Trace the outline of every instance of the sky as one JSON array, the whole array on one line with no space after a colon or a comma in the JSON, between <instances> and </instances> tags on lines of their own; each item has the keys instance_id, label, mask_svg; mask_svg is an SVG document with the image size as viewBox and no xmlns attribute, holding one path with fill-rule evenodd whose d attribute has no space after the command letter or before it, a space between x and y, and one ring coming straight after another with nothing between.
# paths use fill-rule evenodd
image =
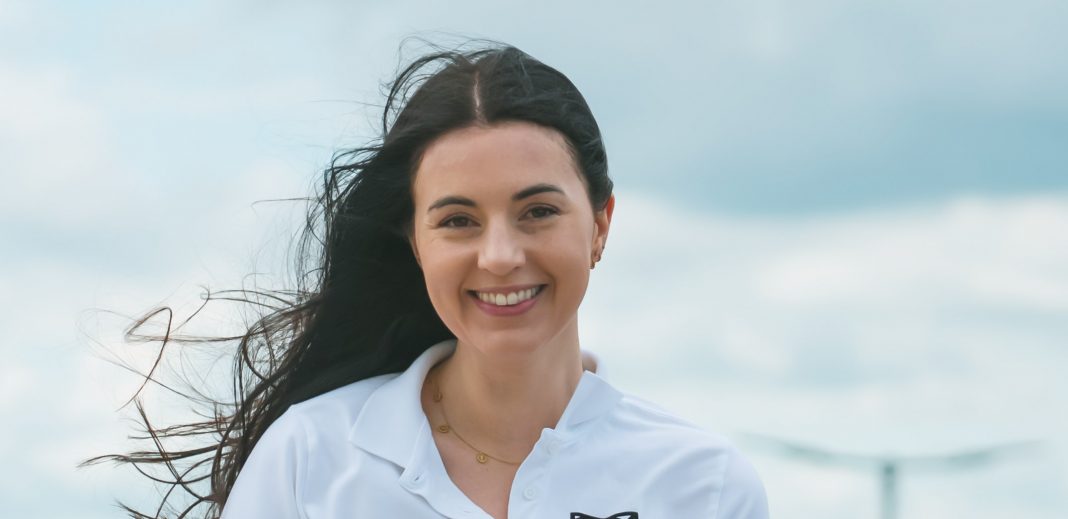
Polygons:
<instances>
[{"instance_id":1,"label":"sky","mask_svg":"<svg viewBox=\"0 0 1068 519\"><path fill-rule=\"evenodd\" d=\"M877 481L872 469L821 465L788 456L755 439L761 435L858 455L935 456L1024 440L1039 443L967 469L904 469L900 517L1061 518L1068 512L1068 298L1068 155L1068 3L1032 0L1009 3L952 1L848 2L843 0L716 2L283 2L91 3L0 0L0 286L8 296L0 300L0 414L0 456L12 469L0 474L0 500L14 517L115 518L115 498L148 503L154 492L126 470L74 467L86 457L129 448L129 409L118 410L137 388L137 379L107 361L112 350L142 366L154 352L119 344L123 318L166 303L188 313L202 290L238 287L254 271L267 283L285 283L280 258L302 214L298 203L261 201L306 196L334 152L373 139L382 82L422 48L408 36L449 44L471 36L511 43L569 75L590 103L605 137L617 201L610 239L579 314L583 347L599 354L612 383L732 439L749 456L765 481L774 518L877 518Z\"/></svg>"}]
</instances>

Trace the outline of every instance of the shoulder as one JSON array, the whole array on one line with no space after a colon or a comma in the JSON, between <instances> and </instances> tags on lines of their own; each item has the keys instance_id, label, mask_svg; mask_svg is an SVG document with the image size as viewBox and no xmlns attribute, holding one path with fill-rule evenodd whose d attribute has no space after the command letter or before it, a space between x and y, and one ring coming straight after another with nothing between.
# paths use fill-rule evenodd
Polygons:
<instances>
[{"instance_id":1,"label":"shoulder","mask_svg":"<svg viewBox=\"0 0 1068 519\"><path fill-rule=\"evenodd\" d=\"M670 472L673 481L703 482L711 492L715 511L711 516L720 519L767 519L768 513L766 493L758 472L742 452L725 437L675 415L656 404L632 395L624 394L612 414L613 425L630 437L630 441L647 447L647 454L658 463L665 472Z\"/></svg>"},{"instance_id":2,"label":"shoulder","mask_svg":"<svg viewBox=\"0 0 1068 519\"><path fill-rule=\"evenodd\" d=\"M306 491L323 483L314 469L339 452L344 452L349 430L370 395L380 386L397 375L391 374L358 381L291 406L263 432L243 466L226 501L222 517L274 517L290 519L305 519L302 504Z\"/></svg>"},{"instance_id":3,"label":"shoulder","mask_svg":"<svg viewBox=\"0 0 1068 519\"><path fill-rule=\"evenodd\" d=\"M766 519L769 514L765 488L755 468L738 450L732 447L728 450L726 467L724 471L723 490L719 498L717 518L724 519L747 518L758 519Z\"/></svg>"},{"instance_id":4,"label":"shoulder","mask_svg":"<svg viewBox=\"0 0 1068 519\"><path fill-rule=\"evenodd\" d=\"M267 428L253 450L252 456L256 456L257 451L279 452L279 448L293 452L299 462L302 455L306 455L310 444L321 446L325 443L345 440L349 431L370 395L385 382L397 376L397 374L388 374L358 381L291 406Z\"/></svg>"},{"instance_id":5,"label":"shoulder","mask_svg":"<svg viewBox=\"0 0 1068 519\"><path fill-rule=\"evenodd\" d=\"M336 431L347 431L353 424L371 395L384 384L400 374L392 373L358 381L314 397L291 406L283 416L287 421L303 423L310 427L308 433Z\"/></svg>"}]
</instances>

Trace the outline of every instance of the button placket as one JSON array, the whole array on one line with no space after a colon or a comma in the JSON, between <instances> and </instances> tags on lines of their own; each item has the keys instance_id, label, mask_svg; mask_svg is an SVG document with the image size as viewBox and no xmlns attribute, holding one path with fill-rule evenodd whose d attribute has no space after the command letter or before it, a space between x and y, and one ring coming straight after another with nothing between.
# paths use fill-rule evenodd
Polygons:
<instances>
[{"instance_id":1,"label":"button placket","mask_svg":"<svg viewBox=\"0 0 1068 519\"><path fill-rule=\"evenodd\" d=\"M489 517L455 486L449 478L431 436L428 426L419 435L419 445L401 476L401 484L410 492L421 497L431 508L443 517L468 517L480 519L489 519Z\"/></svg>"},{"instance_id":2,"label":"button placket","mask_svg":"<svg viewBox=\"0 0 1068 519\"><path fill-rule=\"evenodd\" d=\"M519 469L513 481L512 498L509 505L509 516L518 519L540 519L541 516L538 511L541 505L539 499L545 495L544 489L546 466L551 457L547 453L547 443L543 441L537 444L532 453Z\"/></svg>"}]
</instances>

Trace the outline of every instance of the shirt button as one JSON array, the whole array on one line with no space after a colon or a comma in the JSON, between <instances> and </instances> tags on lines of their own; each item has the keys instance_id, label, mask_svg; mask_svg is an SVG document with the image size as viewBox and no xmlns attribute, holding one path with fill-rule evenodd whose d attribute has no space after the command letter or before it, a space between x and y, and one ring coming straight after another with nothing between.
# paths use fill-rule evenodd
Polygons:
<instances>
[{"instance_id":1,"label":"shirt button","mask_svg":"<svg viewBox=\"0 0 1068 519\"><path fill-rule=\"evenodd\" d=\"M424 474L420 473L411 478L409 482L409 487L414 487L418 486L422 484L424 480Z\"/></svg>"},{"instance_id":2,"label":"shirt button","mask_svg":"<svg viewBox=\"0 0 1068 519\"><path fill-rule=\"evenodd\" d=\"M532 500L536 498L538 493L536 488L531 486L526 488L523 492L523 496L528 500Z\"/></svg>"}]
</instances>

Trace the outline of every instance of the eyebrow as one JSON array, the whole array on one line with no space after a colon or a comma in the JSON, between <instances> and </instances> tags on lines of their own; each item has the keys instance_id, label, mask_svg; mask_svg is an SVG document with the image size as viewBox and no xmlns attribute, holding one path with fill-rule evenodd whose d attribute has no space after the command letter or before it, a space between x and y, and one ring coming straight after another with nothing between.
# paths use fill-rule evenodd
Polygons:
<instances>
[{"instance_id":1,"label":"eyebrow","mask_svg":"<svg viewBox=\"0 0 1068 519\"><path fill-rule=\"evenodd\" d=\"M545 183L539 183L523 189L519 191L512 196L512 201L517 201L539 194L549 192L564 194L563 190L554 185ZM458 196L447 196L437 200L429 206L428 212L450 205L461 205L476 208L477 204L469 198Z\"/></svg>"}]
</instances>

